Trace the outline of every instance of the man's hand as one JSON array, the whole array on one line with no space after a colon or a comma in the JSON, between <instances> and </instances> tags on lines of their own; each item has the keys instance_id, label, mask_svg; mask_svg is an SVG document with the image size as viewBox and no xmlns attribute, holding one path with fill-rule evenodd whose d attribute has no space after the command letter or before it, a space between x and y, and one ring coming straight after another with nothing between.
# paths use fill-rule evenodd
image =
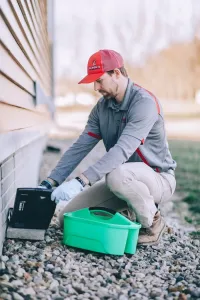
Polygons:
<instances>
[{"instance_id":1,"label":"man's hand","mask_svg":"<svg viewBox=\"0 0 200 300\"><path fill-rule=\"evenodd\" d=\"M65 201L69 201L69 200L77 195L82 191L83 191L84 187L80 182L80 181L76 179L72 179L72 180L63 183L52 192L51 196L51 200L56 202L57 203L61 200Z\"/></svg>"}]
</instances>

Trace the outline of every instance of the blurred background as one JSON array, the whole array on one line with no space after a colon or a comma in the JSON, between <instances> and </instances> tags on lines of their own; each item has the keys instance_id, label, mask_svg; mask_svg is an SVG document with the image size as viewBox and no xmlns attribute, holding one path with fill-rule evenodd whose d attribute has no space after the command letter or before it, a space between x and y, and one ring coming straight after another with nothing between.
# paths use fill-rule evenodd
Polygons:
<instances>
[{"instance_id":1,"label":"blurred background","mask_svg":"<svg viewBox=\"0 0 200 300\"><path fill-rule=\"evenodd\" d=\"M1 0L0 19L1 36L0 53L1 57L0 66L0 212L0 253L5 234L7 211L14 204L16 188L26 186L36 186L40 180L44 179L55 166L61 155L73 142L83 130L89 113L100 97L93 89L93 84L85 85L78 85L79 80L86 75L88 58L99 49L112 49L120 52L123 57L131 80L149 90L159 98L164 109L167 133L172 154L178 165L176 172L177 181L176 200L176 207L182 219L196 226L197 232L200 226L200 32L200 0L194 0L123 0L83 0ZM70 176L85 168L103 155L104 149L101 141Z\"/></svg>"},{"instance_id":2,"label":"blurred background","mask_svg":"<svg viewBox=\"0 0 200 300\"><path fill-rule=\"evenodd\" d=\"M78 117L79 122L73 126L75 131L79 131L81 120L85 122L87 117L86 112L80 114L81 111L90 110L99 98L99 94L93 91L93 85L78 85L77 82L86 75L87 61L91 54L101 49L114 49L123 55L130 79L148 89L161 99L166 115L170 120L167 124L167 130L171 137L185 137L189 139L199 138L200 132L196 129L200 124L198 120L200 113L200 12L200 2L196 0L186 0L183 5L182 1L163 0L162 2L157 0L150 1L146 0L122 1L118 0L100 1L84 1L78 0L65 2L58 0L55 4L55 57L56 103L57 109L56 120L59 126L63 127L68 126L71 120L65 117L67 111L79 111ZM67 134L74 134L68 130Z\"/></svg>"},{"instance_id":3,"label":"blurred background","mask_svg":"<svg viewBox=\"0 0 200 300\"><path fill-rule=\"evenodd\" d=\"M200 1L196 0L177 1L169 0L127 0L123 1L117 0L104 0L100 1L80 0L68 1L56 0L55 5L55 70L56 112L55 117L56 125L51 131L50 136L57 139L76 138L83 129L90 111L100 97L93 89L93 84L85 85L78 85L77 82L86 75L88 57L100 49L113 49L122 54L130 78L135 82L151 91L160 99L163 106L166 120L166 128L172 154L178 165L177 172L177 192L184 201L184 210L181 204L179 209L183 218L188 222L198 225L200 224L200 122ZM189 203L189 211L185 208Z\"/></svg>"}]
</instances>

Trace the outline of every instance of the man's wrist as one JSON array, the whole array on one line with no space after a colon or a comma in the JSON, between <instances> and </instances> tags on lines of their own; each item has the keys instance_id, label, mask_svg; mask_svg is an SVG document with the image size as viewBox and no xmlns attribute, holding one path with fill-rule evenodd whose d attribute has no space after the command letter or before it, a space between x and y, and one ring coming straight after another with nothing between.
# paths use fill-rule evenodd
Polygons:
<instances>
[{"instance_id":1,"label":"man's wrist","mask_svg":"<svg viewBox=\"0 0 200 300\"><path fill-rule=\"evenodd\" d=\"M90 183L88 179L84 174L80 174L78 177L82 180L84 180L82 181L86 184L84 185L90 185Z\"/></svg>"},{"instance_id":2,"label":"man's wrist","mask_svg":"<svg viewBox=\"0 0 200 300\"><path fill-rule=\"evenodd\" d=\"M48 177L47 180L52 186L53 187L57 187L59 185L58 182Z\"/></svg>"},{"instance_id":3,"label":"man's wrist","mask_svg":"<svg viewBox=\"0 0 200 300\"><path fill-rule=\"evenodd\" d=\"M52 187L51 183L47 180L43 180L40 184L39 186L44 187L48 189L52 189Z\"/></svg>"}]
</instances>

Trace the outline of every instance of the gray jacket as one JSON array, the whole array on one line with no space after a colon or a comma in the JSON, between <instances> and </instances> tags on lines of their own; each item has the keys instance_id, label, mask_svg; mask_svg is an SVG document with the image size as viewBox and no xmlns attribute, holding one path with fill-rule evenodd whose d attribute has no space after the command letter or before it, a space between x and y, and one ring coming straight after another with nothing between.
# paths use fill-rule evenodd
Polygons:
<instances>
[{"instance_id":1,"label":"gray jacket","mask_svg":"<svg viewBox=\"0 0 200 300\"><path fill-rule=\"evenodd\" d=\"M83 132L72 146L66 151L49 177L55 180L60 184L66 179L81 161L94 147L102 138L107 152L98 162L86 169L83 173L89 180L92 185L104 176L109 173L120 165L127 162L144 162L158 172L167 172L176 168L176 163L172 158L170 153L166 136L165 126L162 108L159 101L150 92L135 84L129 79L125 95L123 101L119 104L113 99L108 100L101 98L92 110L89 116L87 124Z\"/></svg>"}]
</instances>

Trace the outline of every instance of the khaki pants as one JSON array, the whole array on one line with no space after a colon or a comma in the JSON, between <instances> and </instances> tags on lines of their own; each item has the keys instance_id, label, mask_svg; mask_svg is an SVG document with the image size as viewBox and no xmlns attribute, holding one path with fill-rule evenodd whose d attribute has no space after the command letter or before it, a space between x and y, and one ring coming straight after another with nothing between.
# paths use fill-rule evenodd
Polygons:
<instances>
[{"instance_id":1,"label":"khaki pants","mask_svg":"<svg viewBox=\"0 0 200 300\"><path fill-rule=\"evenodd\" d=\"M69 212L88 207L100 206L112 209L119 212L126 210L129 212L129 216L136 216L136 220L142 224L142 227L149 228L152 224L153 218L157 210L156 204L169 200L175 191L176 183L175 177L171 174L167 173L158 173L142 162L137 162L135 163L125 163L107 175L105 179L98 182L91 187L86 188L85 190L69 201L59 215L60 224L63 225L63 215L65 212Z\"/></svg>"}]
</instances>

